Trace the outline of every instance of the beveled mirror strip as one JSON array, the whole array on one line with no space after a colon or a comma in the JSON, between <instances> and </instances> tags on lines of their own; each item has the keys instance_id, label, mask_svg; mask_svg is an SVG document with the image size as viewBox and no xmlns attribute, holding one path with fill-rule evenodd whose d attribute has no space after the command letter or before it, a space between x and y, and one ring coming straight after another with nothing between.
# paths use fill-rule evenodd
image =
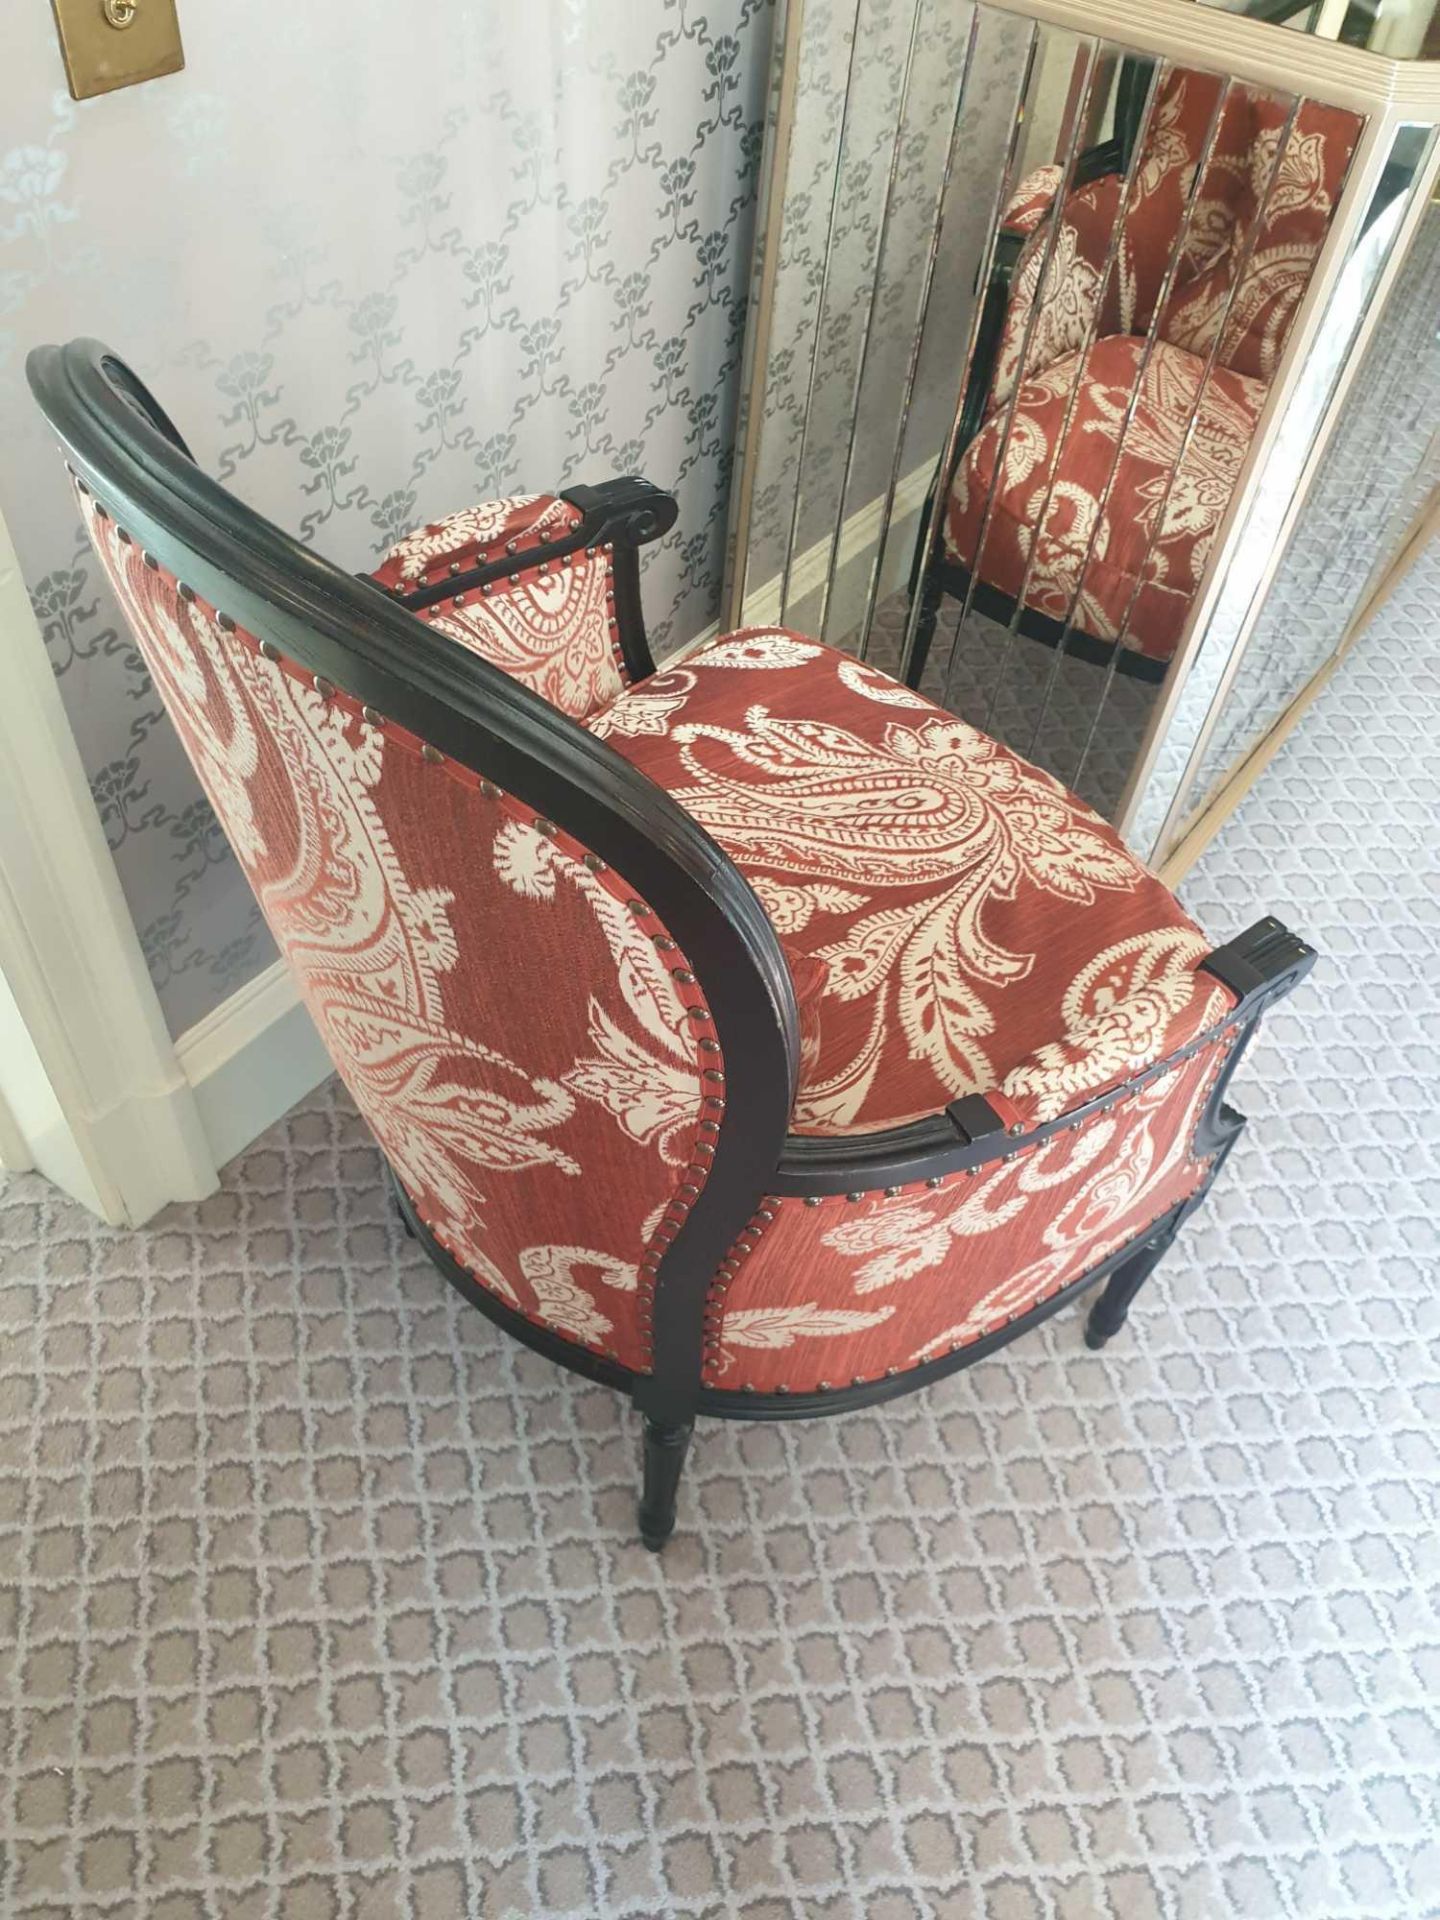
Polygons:
<instances>
[{"instance_id":1,"label":"beveled mirror strip","mask_svg":"<svg viewBox=\"0 0 1440 1920\"><path fill-rule=\"evenodd\" d=\"M1052 505L1060 467L1060 450L1067 444L1080 394L1083 390L1086 359L1097 341L1102 314L1117 272L1120 250L1142 171L1140 160L1145 151L1163 79L1171 70L1166 62L1154 62L1110 236L1094 311L1077 362L1042 511L1036 523L1038 532L1027 561L1021 592L1008 629L1012 640L1017 631L1031 587L1033 570ZM1034 756L1067 653L1068 631L1056 643L1025 752L1028 758Z\"/></svg>"},{"instance_id":2,"label":"beveled mirror strip","mask_svg":"<svg viewBox=\"0 0 1440 1920\"><path fill-rule=\"evenodd\" d=\"M825 639L831 594L838 564L842 528L846 517L860 422L862 397L873 327L888 260L896 186L911 95L911 84L925 6L917 0L913 8L891 138L880 225L855 370L849 409L849 427L838 500L832 517L833 527L814 628L817 637Z\"/></svg>"},{"instance_id":3,"label":"beveled mirror strip","mask_svg":"<svg viewBox=\"0 0 1440 1920\"><path fill-rule=\"evenodd\" d=\"M1024 122L1023 105L1030 89L1039 39L1039 27L1032 20L1011 122L1011 130L1004 163L999 172L988 224L988 237L979 266L965 349L960 366L951 423L937 470L943 475L951 471L957 456L965 394L975 359L983 315L982 291L993 273L1001 220L1011 190ZM945 505L943 486L934 487L920 547L924 569L929 567L938 555ZM902 677L908 675L924 596L918 591L911 596L902 649Z\"/></svg>"},{"instance_id":4,"label":"beveled mirror strip","mask_svg":"<svg viewBox=\"0 0 1440 1920\"><path fill-rule=\"evenodd\" d=\"M954 177L954 168L984 10L978 2L973 7L958 81L945 161L936 191L914 327L903 380L891 461L882 501L880 525L870 564L861 620L859 658L868 660L871 633L901 474L915 388L938 262L946 206Z\"/></svg>"},{"instance_id":5,"label":"beveled mirror strip","mask_svg":"<svg viewBox=\"0 0 1440 1920\"><path fill-rule=\"evenodd\" d=\"M786 625L805 488L805 468L810 426L814 413L825 313L835 251L835 231L845 178L846 135L850 127L854 88L861 43L861 17L866 0L856 0L841 108L834 175L825 230L825 250L815 304L815 322L795 464L795 485L781 574L779 624Z\"/></svg>"},{"instance_id":6,"label":"beveled mirror strip","mask_svg":"<svg viewBox=\"0 0 1440 1920\"><path fill-rule=\"evenodd\" d=\"M1093 560L1099 531L1106 519L1121 459L1143 392L1146 375L1158 341L1164 313L1191 232L1201 183L1214 155L1225 106L1231 89L1229 81L1219 87L1167 261L1160 281L1141 352L1115 436L1106 473L1077 568L1075 587L1069 598L1064 622L1057 643L1057 656L1067 650L1075 625L1084 583Z\"/></svg>"},{"instance_id":7,"label":"beveled mirror strip","mask_svg":"<svg viewBox=\"0 0 1440 1920\"><path fill-rule=\"evenodd\" d=\"M1083 110L1075 115L1067 140L1062 175L1054 200L1055 214L1048 220L1044 248L1036 280L1036 290L1024 322L1021 344L1010 393L1006 401L1004 423L999 432L979 531L976 537L965 594L954 625L945 676L943 705L951 705L960 636L971 616L997 502L1005 474L1021 394L1026 381L1044 303L1051 284L1063 222L1060 212L1074 187L1075 169L1087 116ZM1094 38L1082 43L1085 62L1083 96L1087 109L1092 101L1100 42ZM950 474L948 467L942 477L942 516L948 505ZM1012 178L1007 184L1007 194L1012 194L1021 182Z\"/></svg>"}]
</instances>

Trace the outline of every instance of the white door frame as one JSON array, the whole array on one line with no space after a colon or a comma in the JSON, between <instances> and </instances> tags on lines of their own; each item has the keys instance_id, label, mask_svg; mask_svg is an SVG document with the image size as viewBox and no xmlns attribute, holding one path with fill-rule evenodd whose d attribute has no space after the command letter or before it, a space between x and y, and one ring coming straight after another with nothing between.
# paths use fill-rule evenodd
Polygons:
<instances>
[{"instance_id":1,"label":"white door frame","mask_svg":"<svg viewBox=\"0 0 1440 1920\"><path fill-rule=\"evenodd\" d=\"M30 1170L34 1163L27 1141L2 1091L0 1091L0 1171L21 1172Z\"/></svg>"},{"instance_id":2,"label":"white door frame","mask_svg":"<svg viewBox=\"0 0 1440 1920\"><path fill-rule=\"evenodd\" d=\"M16 1136L0 1139L4 1161L26 1160L113 1223L138 1225L171 1200L196 1200L217 1188L217 1168L192 1092L166 1027L4 522L0 517L0 957L0 979L24 1032L0 1053L0 1102Z\"/></svg>"}]
</instances>

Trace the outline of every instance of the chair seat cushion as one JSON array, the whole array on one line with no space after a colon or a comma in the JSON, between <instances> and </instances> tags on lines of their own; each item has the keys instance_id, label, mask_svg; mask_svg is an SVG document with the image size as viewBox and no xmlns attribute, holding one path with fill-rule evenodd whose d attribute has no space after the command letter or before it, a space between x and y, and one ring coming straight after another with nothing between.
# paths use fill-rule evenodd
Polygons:
<instances>
[{"instance_id":1,"label":"chair seat cushion","mask_svg":"<svg viewBox=\"0 0 1440 1920\"><path fill-rule=\"evenodd\" d=\"M1001 1090L1014 1069L1017 1098L1034 1093L1035 1053L1070 1043L1064 1069L1074 1084L1095 1085L1095 1048L1119 1048L1116 1059L1156 1058L1167 1010L1190 1005L1195 965L1210 946L1169 893L1126 849L1112 829L1048 775L879 671L793 633L760 629L726 637L626 692L587 724L681 803L732 857L764 903L789 962L802 1018L801 1080L792 1127L801 1134L844 1135L880 1130L933 1114L966 1093ZM1103 1016L1123 1002L1128 1009L1121 1039ZM1077 1045L1091 1069L1077 1071Z\"/></svg>"},{"instance_id":2,"label":"chair seat cushion","mask_svg":"<svg viewBox=\"0 0 1440 1920\"><path fill-rule=\"evenodd\" d=\"M993 507L989 504L1008 408L998 407L965 452L951 490L945 529L946 557L976 571L982 581L1043 615L1163 661L1172 657L1264 402L1265 383L1216 365L1194 407L1207 362L1182 348L1157 340L1145 366L1137 403L1115 459L1116 443L1140 370L1146 342L1128 334L1102 338L1083 356L1070 352L1020 388ZM1033 530L1044 514L1044 527L1026 580ZM1079 390L1067 427L1067 407L1078 376ZM1184 445L1193 413L1194 433Z\"/></svg>"}]
</instances>

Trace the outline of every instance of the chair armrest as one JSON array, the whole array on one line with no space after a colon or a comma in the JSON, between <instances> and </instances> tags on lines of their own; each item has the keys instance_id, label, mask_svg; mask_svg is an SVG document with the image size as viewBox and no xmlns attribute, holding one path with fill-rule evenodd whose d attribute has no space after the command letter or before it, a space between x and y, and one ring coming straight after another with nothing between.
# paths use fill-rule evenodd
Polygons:
<instances>
[{"instance_id":1,"label":"chair armrest","mask_svg":"<svg viewBox=\"0 0 1440 1920\"><path fill-rule=\"evenodd\" d=\"M1025 237L1035 230L1050 213L1064 178L1064 167L1053 163L1038 167L1022 179L1006 206L1000 221L1000 231Z\"/></svg>"},{"instance_id":2,"label":"chair armrest","mask_svg":"<svg viewBox=\"0 0 1440 1920\"><path fill-rule=\"evenodd\" d=\"M1111 1005L1077 1021L1060 1041L1041 1047L1010 1071L998 1090L984 1098L1001 1127L1026 1133L1107 1095L1134 1078L1156 1075L1209 1041L1217 1027L1241 1029L1247 1039L1265 1010L1296 987L1315 966L1316 952L1280 922L1268 916L1198 962L1193 972L1161 974Z\"/></svg>"},{"instance_id":3,"label":"chair armrest","mask_svg":"<svg viewBox=\"0 0 1440 1920\"><path fill-rule=\"evenodd\" d=\"M416 530L391 547L369 578L413 612L474 592L488 594L501 584L579 554L606 553L612 567L614 635L630 682L648 678L654 670L641 609L638 549L673 528L679 510L675 497L639 476L624 476L593 485L578 485L553 495L524 496L480 503Z\"/></svg>"}]
</instances>

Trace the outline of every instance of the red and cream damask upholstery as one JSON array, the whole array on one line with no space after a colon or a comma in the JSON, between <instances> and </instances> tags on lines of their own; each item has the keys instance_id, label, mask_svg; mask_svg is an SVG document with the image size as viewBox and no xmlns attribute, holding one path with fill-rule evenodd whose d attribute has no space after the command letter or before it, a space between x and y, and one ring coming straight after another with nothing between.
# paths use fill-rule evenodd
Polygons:
<instances>
[{"instance_id":1,"label":"red and cream damask upholstery","mask_svg":"<svg viewBox=\"0 0 1440 1920\"><path fill-rule=\"evenodd\" d=\"M546 821L329 686L319 687L177 582L84 495L91 537L153 678L338 1071L430 1231L483 1285L534 1322L639 1369L648 1363L641 1273L679 1188L702 1178L715 1101L704 1040L686 1016L698 993L676 980L684 958L629 886Z\"/></svg>"},{"instance_id":2,"label":"red and cream damask upholstery","mask_svg":"<svg viewBox=\"0 0 1440 1920\"><path fill-rule=\"evenodd\" d=\"M615 636L612 565L608 553L581 549L474 590L429 603L422 612L427 621L529 687L573 718L582 720L610 702L629 680ZM576 506L555 496L539 495L482 503L413 532L393 546L371 578L396 594L444 584L450 577L572 534L583 518Z\"/></svg>"},{"instance_id":3,"label":"red and cream damask upholstery","mask_svg":"<svg viewBox=\"0 0 1440 1920\"><path fill-rule=\"evenodd\" d=\"M627 693L588 724L700 820L754 886L784 946L801 1015L801 1076L792 1125L800 1135L855 1135L908 1124L970 1093L999 1094L1046 1118L1193 1037L1192 971L1210 944L1107 824L1047 774L885 674L794 633L759 629L726 637ZM1212 980L1199 1021L1223 1010Z\"/></svg>"},{"instance_id":4,"label":"red and cream damask upholstery","mask_svg":"<svg viewBox=\"0 0 1440 1920\"><path fill-rule=\"evenodd\" d=\"M983 427L965 451L952 481L944 532L946 558L1034 611L1162 662L1171 658L1334 209L1361 126L1356 114L1304 100L1287 130L1289 103L1254 88L1224 84L1215 76L1177 68L1163 80L1129 181L1109 172L1072 192L1056 217L1061 169L1044 167L1021 183L1007 211L1006 230L1027 236L1017 261Z\"/></svg>"},{"instance_id":5,"label":"red and cream damask upholstery","mask_svg":"<svg viewBox=\"0 0 1440 1920\"><path fill-rule=\"evenodd\" d=\"M1219 1097L1236 1047L1314 956L1271 921L1219 953L1103 821L1046 775L885 675L789 631L734 633L655 673L636 611L636 547L672 524L673 502L635 479L472 509L401 541L375 575L399 606L304 550L203 477L141 383L96 342L32 354L31 383L76 463L77 496L94 546L167 709L333 1060L395 1174L405 1219L446 1276L513 1335L630 1393L647 1423L641 1537L662 1544L695 1412L774 1412L740 1394L884 1397L894 1376L948 1370L1080 1281L1112 1275L1088 1332L1104 1338L1239 1131ZM609 610L612 554L621 556L621 621ZM609 652L619 624L632 686Z\"/></svg>"},{"instance_id":6,"label":"red and cream damask upholstery","mask_svg":"<svg viewBox=\"0 0 1440 1920\"><path fill-rule=\"evenodd\" d=\"M903 1372L968 1346L1040 1304L1146 1231L1205 1182L1210 1165L1193 1150L1196 1130L1226 1056L1229 1040L1219 1031L1168 1071L1093 1118L935 1187L919 1183L893 1192L772 1200L747 1232L713 1319L715 1337L706 1359L706 1383L731 1390L804 1393ZM1228 1009L1227 991L1212 982L1193 996L1193 1013L1208 999Z\"/></svg>"},{"instance_id":7,"label":"red and cream damask upholstery","mask_svg":"<svg viewBox=\"0 0 1440 1920\"><path fill-rule=\"evenodd\" d=\"M947 510L947 543L952 556L975 551L984 526L984 580L1043 614L1107 642L1124 632L1126 645L1161 661L1171 658L1204 572L1216 528L1230 498L1266 393L1263 383L1218 366L1203 380L1204 363L1180 348L1127 335L1099 339L1082 358L1072 352L1023 385L1006 438L1004 410L992 413L959 466ZM1063 449L1037 546L1034 528L1062 440ZM1002 474L996 479L997 449L1006 447Z\"/></svg>"}]
</instances>

